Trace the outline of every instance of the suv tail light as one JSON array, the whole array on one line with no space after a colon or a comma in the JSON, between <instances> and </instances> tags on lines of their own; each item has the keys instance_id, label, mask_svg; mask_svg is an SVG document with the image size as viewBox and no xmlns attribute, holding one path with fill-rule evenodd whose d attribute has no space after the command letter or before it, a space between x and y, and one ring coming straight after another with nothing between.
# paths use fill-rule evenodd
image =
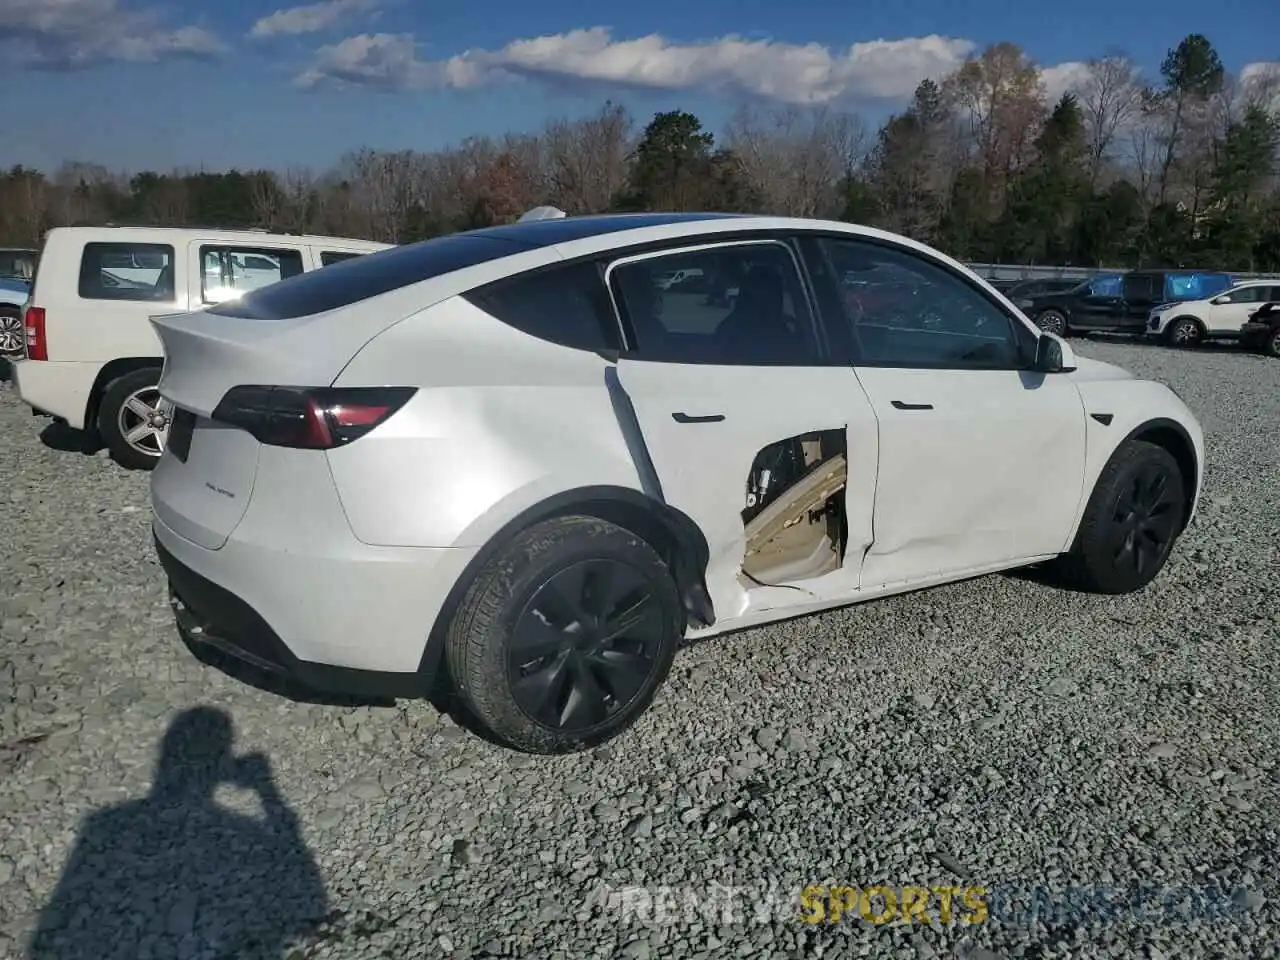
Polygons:
<instances>
[{"instance_id":1,"label":"suv tail light","mask_svg":"<svg viewBox=\"0 0 1280 960\"><path fill-rule=\"evenodd\" d=\"M212 413L212 419L244 429L265 445L323 450L344 446L364 435L386 420L404 405L417 390L411 387L345 388L310 388L267 386L237 386L228 391Z\"/></svg>"},{"instance_id":2,"label":"suv tail light","mask_svg":"<svg viewBox=\"0 0 1280 960\"><path fill-rule=\"evenodd\" d=\"M25 343L26 357L30 360L47 361L48 357L46 335L46 312L44 308L29 305L26 309L24 322L25 332Z\"/></svg>"}]
</instances>

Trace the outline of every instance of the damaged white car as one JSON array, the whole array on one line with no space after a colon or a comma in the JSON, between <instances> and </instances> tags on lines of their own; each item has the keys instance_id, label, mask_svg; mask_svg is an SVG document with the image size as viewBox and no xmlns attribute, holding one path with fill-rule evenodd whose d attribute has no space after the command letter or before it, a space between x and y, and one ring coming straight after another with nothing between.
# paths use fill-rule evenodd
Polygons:
<instances>
[{"instance_id":1,"label":"damaged white car","mask_svg":"<svg viewBox=\"0 0 1280 960\"><path fill-rule=\"evenodd\" d=\"M1141 590L1161 569L1195 509L1203 475L1203 432L1169 387L1081 358L958 262L905 238L844 223L708 214L640 214L535 220L397 247L274 284L203 312L154 318L168 358L159 391L177 407L165 452L152 478L155 541L185 638L325 691L422 697L442 675L486 731L517 750L551 753L593 746L628 728L655 697L681 640L1039 562L1095 592ZM664 290L665 279L680 271L690 281Z\"/></svg>"}]
</instances>

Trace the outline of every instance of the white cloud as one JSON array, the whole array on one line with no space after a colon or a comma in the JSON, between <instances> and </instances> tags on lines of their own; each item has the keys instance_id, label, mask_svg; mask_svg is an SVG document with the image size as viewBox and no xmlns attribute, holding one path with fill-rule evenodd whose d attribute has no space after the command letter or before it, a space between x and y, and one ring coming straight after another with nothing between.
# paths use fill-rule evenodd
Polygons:
<instances>
[{"instance_id":1,"label":"white cloud","mask_svg":"<svg viewBox=\"0 0 1280 960\"><path fill-rule=\"evenodd\" d=\"M903 100L924 77L939 77L953 70L976 48L972 41L938 36L864 42L837 51L816 43L801 45L729 36L714 41L677 43L656 35L616 41L607 28L597 27L512 42L497 50L471 50L442 61L421 60L411 35L365 34L320 49L312 66L297 79L299 86L314 87L328 82L371 85L389 89L437 87L466 88L517 78L560 84L583 81L667 90L699 89L750 94L783 103L806 104L869 99Z\"/></svg>"},{"instance_id":2,"label":"white cloud","mask_svg":"<svg viewBox=\"0 0 1280 960\"><path fill-rule=\"evenodd\" d=\"M329 28L350 15L371 10L377 6L377 0L326 0L322 2L277 10L271 14L256 21L249 32L251 38L262 39L285 35L299 35L317 32Z\"/></svg>"},{"instance_id":3,"label":"white cloud","mask_svg":"<svg viewBox=\"0 0 1280 960\"><path fill-rule=\"evenodd\" d=\"M0 41L15 43L29 50L33 64L54 68L75 68L108 61L151 62L167 58L211 56L224 50L222 44L214 34L202 27L190 25L166 29L155 12L128 8L119 0L0 0Z\"/></svg>"},{"instance_id":4,"label":"white cloud","mask_svg":"<svg viewBox=\"0 0 1280 960\"><path fill-rule=\"evenodd\" d=\"M1041 69L1040 78L1044 87L1047 103L1051 108L1066 93L1079 93L1091 77L1091 67L1085 62L1072 61Z\"/></svg>"},{"instance_id":5,"label":"white cloud","mask_svg":"<svg viewBox=\"0 0 1280 960\"><path fill-rule=\"evenodd\" d=\"M894 40L875 40L835 49L817 43L794 44L734 35L708 41L676 42L655 34L632 39L615 39L607 27L591 27L560 34L515 40L498 49L473 49L442 60L423 59L412 34L362 34L319 48L311 65L294 80L299 87L362 86L385 90L464 89L523 79L566 88L583 82L670 91L692 90L747 95L784 104L854 104L867 101L906 102L922 78L938 79L952 72L978 49L972 40L935 35ZM1070 61L1041 68L1040 77L1050 106L1066 92L1081 93L1091 78L1088 62ZM1280 64L1255 63L1241 70L1242 85L1280 92ZM307 11L360 0L333 0L329 3L294 9ZM1140 80L1136 66L1132 70L1133 83Z\"/></svg>"}]
</instances>

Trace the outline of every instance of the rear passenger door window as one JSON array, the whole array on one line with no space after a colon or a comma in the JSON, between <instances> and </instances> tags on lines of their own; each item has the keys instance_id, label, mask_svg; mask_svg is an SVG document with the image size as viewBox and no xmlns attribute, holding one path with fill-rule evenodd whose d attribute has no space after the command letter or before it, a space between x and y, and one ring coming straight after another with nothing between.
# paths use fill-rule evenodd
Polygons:
<instances>
[{"instance_id":1,"label":"rear passenger door window","mask_svg":"<svg viewBox=\"0 0 1280 960\"><path fill-rule=\"evenodd\" d=\"M174 247L164 244L113 242L93 242L85 244L81 258L78 288L78 295L84 299L126 301L173 301L175 297L174 274Z\"/></svg>"},{"instance_id":2,"label":"rear passenger door window","mask_svg":"<svg viewBox=\"0 0 1280 960\"><path fill-rule=\"evenodd\" d=\"M201 244L199 254L202 301L207 304L215 304L236 299L247 293L303 272L302 253L297 249Z\"/></svg>"},{"instance_id":3,"label":"rear passenger door window","mask_svg":"<svg viewBox=\"0 0 1280 960\"><path fill-rule=\"evenodd\" d=\"M629 356L639 360L674 363L763 366L773 365L812 366L826 362L808 306L799 270L790 248L780 241L764 240L642 255L616 262L609 270L610 289L626 329Z\"/></svg>"}]
</instances>

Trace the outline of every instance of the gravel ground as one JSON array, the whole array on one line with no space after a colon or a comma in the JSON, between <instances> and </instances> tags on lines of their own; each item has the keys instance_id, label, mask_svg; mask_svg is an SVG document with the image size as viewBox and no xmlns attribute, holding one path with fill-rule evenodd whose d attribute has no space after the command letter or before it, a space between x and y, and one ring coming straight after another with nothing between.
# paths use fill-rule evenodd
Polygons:
<instances>
[{"instance_id":1,"label":"gravel ground","mask_svg":"<svg viewBox=\"0 0 1280 960\"><path fill-rule=\"evenodd\" d=\"M1154 586L1134 597L1098 598L1054 590L1022 577L997 576L707 641L683 652L663 694L631 734L589 755L527 759L465 734L426 703L373 708L294 703L240 684L197 662L177 641L150 543L145 475L124 473L103 456L50 450L7 384L0 384L0 505L5 516L0 601L0 956L24 956L33 931L65 923L64 936L41 939L38 956L540 957L839 956L919 957L1272 957L1280 955L1280 712L1280 594L1275 587L1280 510L1280 363L1225 350L1184 351L1080 340L1080 352L1170 381L1200 415L1208 437L1209 471L1201 515ZM938 896L926 906L931 923L801 923L785 891L819 883L986 887L986 922L941 921ZM718 884L731 888L720 901L692 899ZM1119 895L1143 899L1144 912L1120 908Z\"/></svg>"}]
</instances>

